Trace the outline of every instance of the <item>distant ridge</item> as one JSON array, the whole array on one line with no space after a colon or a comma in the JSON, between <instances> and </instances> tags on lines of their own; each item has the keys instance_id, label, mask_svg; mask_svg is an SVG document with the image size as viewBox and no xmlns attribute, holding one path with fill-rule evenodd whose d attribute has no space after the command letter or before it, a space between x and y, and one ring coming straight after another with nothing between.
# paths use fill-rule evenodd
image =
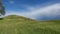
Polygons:
<instances>
[{"instance_id":1,"label":"distant ridge","mask_svg":"<svg viewBox=\"0 0 60 34\"><path fill-rule=\"evenodd\" d=\"M4 18L11 19L29 19L31 18L23 17L25 16L13 15L7 15L9 16L5 16Z\"/></svg>"},{"instance_id":2,"label":"distant ridge","mask_svg":"<svg viewBox=\"0 0 60 34\"><path fill-rule=\"evenodd\" d=\"M36 22L38 21L30 18L28 18L23 16L15 15L7 15L9 16L5 16L4 19L11 19L12 21L12 19L16 20L27 21L36 21Z\"/></svg>"}]
</instances>

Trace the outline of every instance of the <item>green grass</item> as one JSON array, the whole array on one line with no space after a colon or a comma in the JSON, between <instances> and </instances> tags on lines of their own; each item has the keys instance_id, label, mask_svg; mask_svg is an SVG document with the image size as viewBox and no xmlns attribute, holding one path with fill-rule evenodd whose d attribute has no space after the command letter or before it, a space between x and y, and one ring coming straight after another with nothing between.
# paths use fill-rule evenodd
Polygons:
<instances>
[{"instance_id":1,"label":"green grass","mask_svg":"<svg viewBox=\"0 0 60 34\"><path fill-rule=\"evenodd\" d=\"M0 34L60 34L60 20L48 21L40 22L27 18L19 16L14 15L10 15L10 16L3 17L5 18L2 20L0 20Z\"/></svg>"}]
</instances>

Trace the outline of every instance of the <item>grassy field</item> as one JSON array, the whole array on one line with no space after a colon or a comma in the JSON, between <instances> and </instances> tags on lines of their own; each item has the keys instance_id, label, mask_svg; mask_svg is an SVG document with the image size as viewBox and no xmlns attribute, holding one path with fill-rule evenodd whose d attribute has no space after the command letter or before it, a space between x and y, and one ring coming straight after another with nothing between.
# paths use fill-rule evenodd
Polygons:
<instances>
[{"instance_id":1,"label":"grassy field","mask_svg":"<svg viewBox=\"0 0 60 34\"><path fill-rule=\"evenodd\" d=\"M3 17L5 18L2 20L0 20L0 34L60 34L60 20L45 21L43 22L44 21L39 22L31 19L19 16L14 15L10 15L10 16Z\"/></svg>"}]
</instances>

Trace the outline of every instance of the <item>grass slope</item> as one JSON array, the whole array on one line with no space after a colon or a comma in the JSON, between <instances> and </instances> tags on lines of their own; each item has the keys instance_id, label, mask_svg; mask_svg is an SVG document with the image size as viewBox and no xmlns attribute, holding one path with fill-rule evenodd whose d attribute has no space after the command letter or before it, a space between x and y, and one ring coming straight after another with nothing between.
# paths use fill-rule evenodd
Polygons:
<instances>
[{"instance_id":1,"label":"grass slope","mask_svg":"<svg viewBox=\"0 0 60 34\"><path fill-rule=\"evenodd\" d=\"M38 21L32 20L33 19L25 18L26 17L16 16L16 15L10 15L10 16L6 16L6 17L5 16L3 20L0 20L0 34L60 34L60 23L59 22L60 22L60 20L57 20L58 21L54 20L54 21L44 21L44 22L37 22ZM56 22L55 22L56 21Z\"/></svg>"}]
</instances>

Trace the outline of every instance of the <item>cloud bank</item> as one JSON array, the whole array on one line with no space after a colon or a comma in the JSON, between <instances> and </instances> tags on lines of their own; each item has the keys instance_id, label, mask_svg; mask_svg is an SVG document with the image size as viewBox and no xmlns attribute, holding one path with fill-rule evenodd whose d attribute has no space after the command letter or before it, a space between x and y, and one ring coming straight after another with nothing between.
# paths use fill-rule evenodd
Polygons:
<instances>
[{"instance_id":1,"label":"cloud bank","mask_svg":"<svg viewBox=\"0 0 60 34\"><path fill-rule=\"evenodd\" d=\"M29 18L32 18L32 19L39 19L39 20L60 19L60 3L56 3L56 4L48 5L48 6L41 7L40 5L39 7L29 7L29 6L27 8L28 11L27 12L24 12L22 13L18 11L18 12L15 12L15 13L12 11L13 12L9 11L9 13L7 13L9 16L10 14L16 14L16 15L24 16ZM11 12L11 13L10 12Z\"/></svg>"},{"instance_id":2,"label":"cloud bank","mask_svg":"<svg viewBox=\"0 0 60 34\"><path fill-rule=\"evenodd\" d=\"M30 18L37 19L44 19L42 18L46 19L45 18L49 19L50 18L51 19L57 17L59 17L60 15L60 3L55 3L57 4L53 4L48 6L35 8L36 7L31 7L27 8L31 11L28 11L25 15Z\"/></svg>"}]
</instances>

